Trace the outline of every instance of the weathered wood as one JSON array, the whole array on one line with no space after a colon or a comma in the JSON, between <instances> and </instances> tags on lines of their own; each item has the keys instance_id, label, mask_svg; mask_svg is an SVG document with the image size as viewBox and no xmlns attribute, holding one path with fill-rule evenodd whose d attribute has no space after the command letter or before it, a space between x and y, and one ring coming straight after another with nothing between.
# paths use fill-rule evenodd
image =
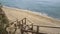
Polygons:
<instances>
[{"instance_id":1,"label":"weathered wood","mask_svg":"<svg viewBox=\"0 0 60 34\"><path fill-rule=\"evenodd\" d=\"M33 24L30 25L32 25L32 29L30 30L33 30Z\"/></svg>"},{"instance_id":2,"label":"weathered wood","mask_svg":"<svg viewBox=\"0 0 60 34\"><path fill-rule=\"evenodd\" d=\"M39 32L39 26L37 26L37 27L36 31L37 30L36 34L40 33Z\"/></svg>"},{"instance_id":3,"label":"weathered wood","mask_svg":"<svg viewBox=\"0 0 60 34\"><path fill-rule=\"evenodd\" d=\"M26 23L26 17L25 19L25 25Z\"/></svg>"},{"instance_id":4,"label":"weathered wood","mask_svg":"<svg viewBox=\"0 0 60 34\"><path fill-rule=\"evenodd\" d=\"M25 32L36 33L37 31L26 30L22 30ZM42 33L38 32L37 34L45 34L47 33Z\"/></svg>"},{"instance_id":5,"label":"weathered wood","mask_svg":"<svg viewBox=\"0 0 60 34\"><path fill-rule=\"evenodd\" d=\"M15 33L17 29L17 25L15 24L14 23L15 29L16 30L12 33L15 34Z\"/></svg>"},{"instance_id":6,"label":"weathered wood","mask_svg":"<svg viewBox=\"0 0 60 34\"><path fill-rule=\"evenodd\" d=\"M45 34L47 33L43 33L39 32L40 27L51 28L59 28L60 30L60 27L56 27L48 26L41 26L37 25L33 25L33 23L30 24L32 25L28 25L27 23L27 19L25 18L19 21L16 22L19 24L18 27L20 28L21 34L26 34L24 33L28 34L30 33L34 34ZM36 29L34 31L34 26L38 29ZM17 21L13 21L15 22ZM30 26L31 26L31 27L30 28ZM29 33L28 33L28 32L29 32Z\"/></svg>"},{"instance_id":7,"label":"weathered wood","mask_svg":"<svg viewBox=\"0 0 60 34\"><path fill-rule=\"evenodd\" d=\"M32 26L36 26L48 28L53 28L60 29L60 27L56 27L50 26L44 26L34 25Z\"/></svg>"}]
</instances>

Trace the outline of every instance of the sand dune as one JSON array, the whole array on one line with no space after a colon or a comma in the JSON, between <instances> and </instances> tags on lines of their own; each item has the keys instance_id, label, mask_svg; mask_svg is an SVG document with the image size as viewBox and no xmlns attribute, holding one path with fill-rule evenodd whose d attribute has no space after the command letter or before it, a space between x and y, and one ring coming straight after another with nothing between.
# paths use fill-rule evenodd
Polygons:
<instances>
[{"instance_id":1,"label":"sand dune","mask_svg":"<svg viewBox=\"0 0 60 34\"><path fill-rule=\"evenodd\" d=\"M5 7L2 8L9 20L14 21L17 19L20 20L26 17L28 19L31 21L33 21L31 22L37 25L41 25L48 26L55 26L60 27L60 21L56 20L52 18L45 17L37 14L35 14L27 10L17 9L13 9ZM60 29L55 30L57 29L51 29L47 31L46 31L47 32L50 31L49 32L53 31L56 32L60 32ZM41 27L41 30L43 30L42 32L45 32L45 31L46 30L48 30L43 28L43 29Z\"/></svg>"}]
</instances>

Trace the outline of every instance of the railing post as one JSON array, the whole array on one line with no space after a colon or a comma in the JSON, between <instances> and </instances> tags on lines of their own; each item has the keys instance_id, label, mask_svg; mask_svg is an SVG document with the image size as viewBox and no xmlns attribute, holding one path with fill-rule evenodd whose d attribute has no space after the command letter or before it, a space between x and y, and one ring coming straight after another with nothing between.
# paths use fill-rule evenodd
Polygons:
<instances>
[{"instance_id":1,"label":"railing post","mask_svg":"<svg viewBox=\"0 0 60 34\"><path fill-rule=\"evenodd\" d=\"M33 34L33 23L32 25L32 29L31 27L32 33Z\"/></svg>"},{"instance_id":2,"label":"railing post","mask_svg":"<svg viewBox=\"0 0 60 34\"><path fill-rule=\"evenodd\" d=\"M25 24L26 26L26 19L25 17L22 21L21 32L21 34L25 33L24 32L23 30L27 27L24 27ZM23 23L23 21L24 21L24 22Z\"/></svg>"},{"instance_id":3,"label":"railing post","mask_svg":"<svg viewBox=\"0 0 60 34\"><path fill-rule=\"evenodd\" d=\"M27 22L25 17L24 22L24 29L26 29L26 22Z\"/></svg>"},{"instance_id":4,"label":"railing post","mask_svg":"<svg viewBox=\"0 0 60 34\"><path fill-rule=\"evenodd\" d=\"M22 19L21 30L21 34L23 34L23 21Z\"/></svg>"},{"instance_id":5,"label":"railing post","mask_svg":"<svg viewBox=\"0 0 60 34\"><path fill-rule=\"evenodd\" d=\"M37 30L36 34L40 33L39 32L39 26L37 26Z\"/></svg>"},{"instance_id":6,"label":"railing post","mask_svg":"<svg viewBox=\"0 0 60 34\"><path fill-rule=\"evenodd\" d=\"M23 19L22 21L22 26L23 24Z\"/></svg>"},{"instance_id":7,"label":"railing post","mask_svg":"<svg viewBox=\"0 0 60 34\"><path fill-rule=\"evenodd\" d=\"M21 26L21 34L23 34L23 30Z\"/></svg>"},{"instance_id":8,"label":"railing post","mask_svg":"<svg viewBox=\"0 0 60 34\"><path fill-rule=\"evenodd\" d=\"M15 24L14 23L15 29L16 30L12 33L15 34L15 33L17 29L17 25Z\"/></svg>"},{"instance_id":9,"label":"railing post","mask_svg":"<svg viewBox=\"0 0 60 34\"><path fill-rule=\"evenodd\" d=\"M18 24L19 30L21 27L21 22L19 20Z\"/></svg>"},{"instance_id":10,"label":"railing post","mask_svg":"<svg viewBox=\"0 0 60 34\"><path fill-rule=\"evenodd\" d=\"M26 23L26 17L25 19L25 25Z\"/></svg>"}]
</instances>

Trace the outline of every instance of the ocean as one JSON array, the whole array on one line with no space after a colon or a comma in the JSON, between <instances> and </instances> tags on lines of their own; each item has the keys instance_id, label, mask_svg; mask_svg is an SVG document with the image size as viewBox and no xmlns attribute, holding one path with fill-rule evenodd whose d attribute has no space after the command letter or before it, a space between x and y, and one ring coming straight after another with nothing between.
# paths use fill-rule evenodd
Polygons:
<instances>
[{"instance_id":1,"label":"ocean","mask_svg":"<svg viewBox=\"0 0 60 34\"><path fill-rule=\"evenodd\" d=\"M11 7L22 9L29 10L36 12L41 13L54 18L59 19L60 19L60 0L0 0L0 4L1 3L6 6Z\"/></svg>"}]
</instances>

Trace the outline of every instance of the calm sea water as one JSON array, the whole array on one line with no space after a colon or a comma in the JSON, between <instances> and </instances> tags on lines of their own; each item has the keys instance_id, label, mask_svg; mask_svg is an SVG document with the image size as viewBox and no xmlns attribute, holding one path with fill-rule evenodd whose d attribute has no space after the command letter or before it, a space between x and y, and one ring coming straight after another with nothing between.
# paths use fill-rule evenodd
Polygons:
<instances>
[{"instance_id":1,"label":"calm sea water","mask_svg":"<svg viewBox=\"0 0 60 34\"><path fill-rule=\"evenodd\" d=\"M23 9L30 10L43 13L47 14L49 16L60 19L60 0L0 0L1 3L2 1L2 4L7 6L19 8Z\"/></svg>"}]
</instances>

